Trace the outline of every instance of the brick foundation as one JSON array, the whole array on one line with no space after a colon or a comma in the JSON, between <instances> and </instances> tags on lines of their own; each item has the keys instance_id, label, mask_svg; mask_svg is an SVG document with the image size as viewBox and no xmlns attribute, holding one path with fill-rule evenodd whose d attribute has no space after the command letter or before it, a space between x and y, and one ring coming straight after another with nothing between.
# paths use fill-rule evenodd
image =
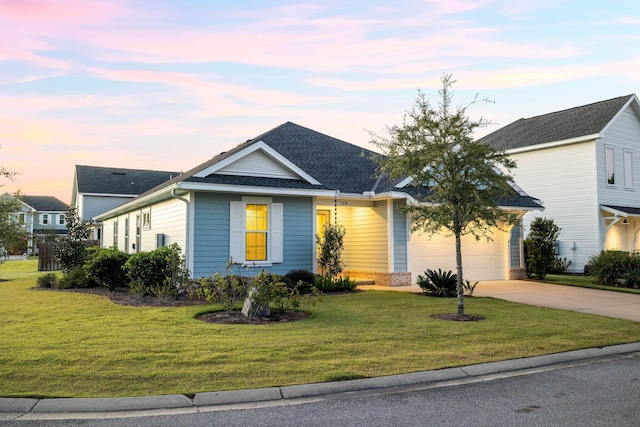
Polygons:
<instances>
[{"instance_id":1,"label":"brick foundation","mask_svg":"<svg viewBox=\"0 0 640 427\"><path fill-rule=\"evenodd\" d=\"M344 276L348 276L353 279L367 281L373 281L375 285L392 287L405 286L411 286L411 272L393 272L395 273L377 272L351 271L345 271L341 274Z\"/></svg>"},{"instance_id":2,"label":"brick foundation","mask_svg":"<svg viewBox=\"0 0 640 427\"><path fill-rule=\"evenodd\" d=\"M527 279L526 270L526 268L511 268L509 271L509 279L512 280L523 280Z\"/></svg>"}]
</instances>

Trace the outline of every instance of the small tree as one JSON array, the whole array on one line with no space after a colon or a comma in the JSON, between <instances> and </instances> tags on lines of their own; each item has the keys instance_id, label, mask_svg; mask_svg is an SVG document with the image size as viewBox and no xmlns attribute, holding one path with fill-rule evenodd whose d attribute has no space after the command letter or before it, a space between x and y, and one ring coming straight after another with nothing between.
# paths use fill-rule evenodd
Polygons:
<instances>
[{"instance_id":1,"label":"small tree","mask_svg":"<svg viewBox=\"0 0 640 427\"><path fill-rule=\"evenodd\" d=\"M484 238L491 241L492 231L503 223L515 223L516 216L503 210L497 204L500 199L513 195L508 172L515 167L515 163L505 153L474 141L473 134L475 130L488 124L485 119L471 120L467 115L467 107L452 108L452 86L455 82L450 75L443 75L442 80L441 99L437 109L432 106L420 91L412 110L405 113L402 126L387 127L388 137L383 137L373 134L372 143L381 149L385 155L374 157L379 163L379 173L388 175L392 178L410 177L417 203L408 205L403 209L410 214L413 222L413 231L421 231L430 234L442 232L455 236L457 279L458 314L464 315L464 287L461 242L462 235L471 234L477 239ZM476 97L470 106L479 101Z\"/></svg>"},{"instance_id":2,"label":"small tree","mask_svg":"<svg viewBox=\"0 0 640 427\"><path fill-rule=\"evenodd\" d=\"M530 277L537 277L543 281L545 276L551 271L554 265L556 257L555 252L555 247L561 228L556 225L553 220L541 217L537 217L532 222L530 226L530 231L524 242L525 246L527 274Z\"/></svg>"},{"instance_id":3,"label":"small tree","mask_svg":"<svg viewBox=\"0 0 640 427\"><path fill-rule=\"evenodd\" d=\"M58 239L55 243L55 257L60 263L65 273L69 272L74 267L82 266L86 259L86 243L90 234L91 228L91 222L83 220L78 216L76 208L69 208L65 214L65 219L68 231L68 236Z\"/></svg>"},{"instance_id":4,"label":"small tree","mask_svg":"<svg viewBox=\"0 0 640 427\"><path fill-rule=\"evenodd\" d=\"M22 208L22 205L19 200L19 195L14 196L9 194L0 195L0 246L6 250L16 246L24 245L24 240L27 239L27 232L19 222L18 215Z\"/></svg>"},{"instance_id":5,"label":"small tree","mask_svg":"<svg viewBox=\"0 0 640 427\"><path fill-rule=\"evenodd\" d=\"M337 275L343 271L344 265L341 258L343 249L343 241L345 233L345 228L338 224L326 224L324 228L323 233L316 236L319 246L318 262L322 269L323 275L333 280Z\"/></svg>"}]
</instances>

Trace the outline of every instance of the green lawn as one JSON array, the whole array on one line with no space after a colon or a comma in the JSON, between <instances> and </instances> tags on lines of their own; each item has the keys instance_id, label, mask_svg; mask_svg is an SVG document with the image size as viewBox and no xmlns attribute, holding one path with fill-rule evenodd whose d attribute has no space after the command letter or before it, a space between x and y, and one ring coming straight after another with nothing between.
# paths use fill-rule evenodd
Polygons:
<instances>
[{"instance_id":1,"label":"green lawn","mask_svg":"<svg viewBox=\"0 0 640 427\"><path fill-rule=\"evenodd\" d=\"M588 288L614 291L619 292L640 294L640 289L631 289L619 287L614 287L597 285L592 281L594 280L592 276L570 275L550 275L545 276L544 282L555 284Z\"/></svg>"},{"instance_id":2,"label":"green lawn","mask_svg":"<svg viewBox=\"0 0 640 427\"><path fill-rule=\"evenodd\" d=\"M455 322L432 319L430 314L455 312L457 301L390 291L372 291L326 296L322 302L308 309L312 314L306 321L263 325L213 325L194 319L198 313L217 308L212 306L165 308L139 308L119 306L104 298L82 293L31 290L38 275L35 261L12 261L0 266L0 277L9 281L0 282L0 395L4 397L107 397L198 392L287 385L377 376L443 368L600 346L640 341L640 323L558 310L534 307L488 298L466 298L467 313L485 316L486 320L478 322Z\"/></svg>"}]
</instances>

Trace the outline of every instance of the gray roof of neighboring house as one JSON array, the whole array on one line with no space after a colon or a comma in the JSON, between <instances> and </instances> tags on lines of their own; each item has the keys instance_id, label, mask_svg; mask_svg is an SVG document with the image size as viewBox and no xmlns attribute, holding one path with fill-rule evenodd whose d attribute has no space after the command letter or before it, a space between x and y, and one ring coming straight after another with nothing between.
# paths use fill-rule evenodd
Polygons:
<instances>
[{"instance_id":1,"label":"gray roof of neighboring house","mask_svg":"<svg viewBox=\"0 0 640 427\"><path fill-rule=\"evenodd\" d=\"M508 150L568 139L600 133L634 95L628 95L529 118L522 118L479 139L479 142L489 145L498 150Z\"/></svg>"},{"instance_id":2,"label":"gray roof of neighboring house","mask_svg":"<svg viewBox=\"0 0 640 427\"><path fill-rule=\"evenodd\" d=\"M25 195L19 197L21 201L34 209L39 212L49 212L60 211L65 212L69 207L69 205L52 196L29 196Z\"/></svg>"},{"instance_id":3,"label":"gray roof of neighboring house","mask_svg":"<svg viewBox=\"0 0 640 427\"><path fill-rule=\"evenodd\" d=\"M75 182L77 186L77 193L92 194L110 194L139 195L150 189L170 180L172 178L178 176L181 172L129 169L80 165L76 165L76 171Z\"/></svg>"},{"instance_id":4,"label":"gray roof of neighboring house","mask_svg":"<svg viewBox=\"0 0 640 427\"><path fill-rule=\"evenodd\" d=\"M235 147L231 150L223 153L169 181L149 190L146 194L152 193L167 185L179 182L190 182L241 185L261 187L327 190L361 194L368 191L379 193L392 191L413 193L408 189L393 188L395 184L402 180L391 180L385 177L379 178L376 175L377 164L370 157L376 153L290 122L287 122L271 130ZM260 141L262 141L322 184L313 185L305 181L298 180L215 174L202 178L192 176ZM504 206L530 207L535 208L540 206L532 197L520 195L514 191L513 197L503 200Z\"/></svg>"}]
</instances>

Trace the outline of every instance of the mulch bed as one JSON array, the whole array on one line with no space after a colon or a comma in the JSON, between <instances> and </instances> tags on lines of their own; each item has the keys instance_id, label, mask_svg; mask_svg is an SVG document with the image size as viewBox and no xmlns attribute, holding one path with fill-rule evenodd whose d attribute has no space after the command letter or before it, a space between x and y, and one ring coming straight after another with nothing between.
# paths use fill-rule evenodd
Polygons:
<instances>
[{"instance_id":1,"label":"mulch bed","mask_svg":"<svg viewBox=\"0 0 640 427\"><path fill-rule=\"evenodd\" d=\"M289 322L304 320L309 317L309 313L288 310L284 312L274 314L268 317L250 319L240 312L242 311L222 311L207 313L200 315L198 319L209 323L222 324L267 324Z\"/></svg>"},{"instance_id":2,"label":"mulch bed","mask_svg":"<svg viewBox=\"0 0 640 427\"><path fill-rule=\"evenodd\" d=\"M447 313L445 314L437 314L431 315L431 317L444 320L457 321L480 321L486 319L482 316L465 314L451 313Z\"/></svg>"},{"instance_id":3,"label":"mulch bed","mask_svg":"<svg viewBox=\"0 0 640 427\"><path fill-rule=\"evenodd\" d=\"M171 298L167 299L162 299L150 296L144 297L140 297L129 292L129 288L123 287L112 290L100 287L93 288L56 289L46 288L33 288L36 290L42 290L66 292L78 292L103 296L108 298L116 304L125 306L144 307L173 307L188 306L205 305L207 304L204 300L191 299L185 295L180 295L178 299ZM269 317L250 319L243 315L238 309L237 311L222 311L207 313L198 316L199 320L210 323L221 324L269 324L281 322L288 322L304 320L309 317L309 313L288 310L282 313L277 313Z\"/></svg>"}]
</instances>

